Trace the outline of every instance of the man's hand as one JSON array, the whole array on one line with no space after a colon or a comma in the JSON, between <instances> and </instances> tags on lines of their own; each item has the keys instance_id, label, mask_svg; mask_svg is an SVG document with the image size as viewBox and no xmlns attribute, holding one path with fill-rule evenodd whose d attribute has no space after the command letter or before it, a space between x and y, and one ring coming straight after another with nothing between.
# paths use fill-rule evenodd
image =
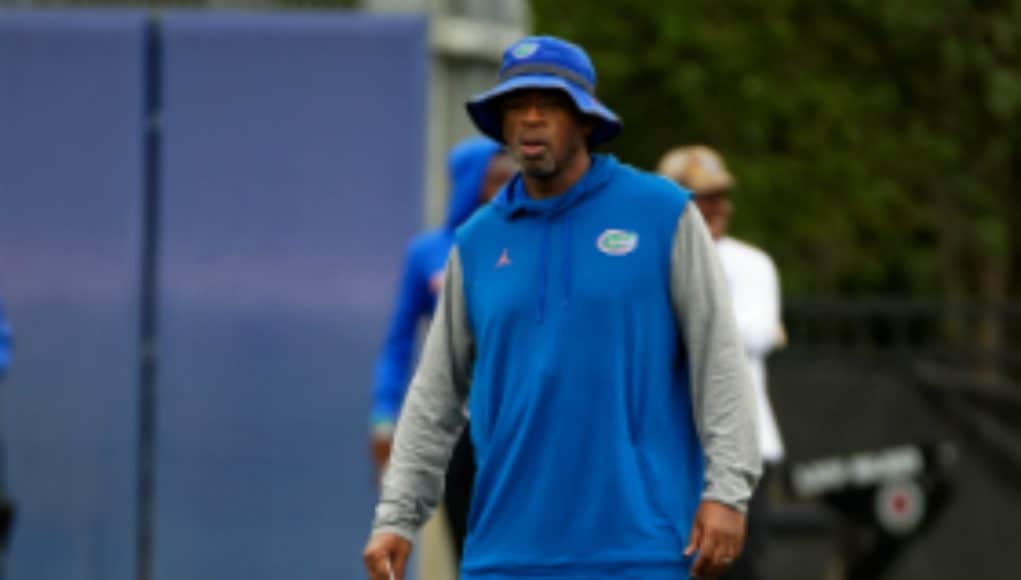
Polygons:
<instances>
[{"instance_id":1,"label":"man's hand","mask_svg":"<svg viewBox=\"0 0 1021 580\"><path fill-rule=\"evenodd\" d=\"M690 536L690 541L684 553L686 557L698 552L697 557L692 568L692 575L697 578L715 578L722 574L740 554L743 547L746 526L744 515L730 506L711 500L702 500L697 511Z\"/></svg>"},{"instance_id":2,"label":"man's hand","mask_svg":"<svg viewBox=\"0 0 1021 580\"><path fill-rule=\"evenodd\" d=\"M382 532L372 535L363 553L363 558L370 580L404 580L408 558L412 549L411 542L396 534Z\"/></svg>"}]
</instances>

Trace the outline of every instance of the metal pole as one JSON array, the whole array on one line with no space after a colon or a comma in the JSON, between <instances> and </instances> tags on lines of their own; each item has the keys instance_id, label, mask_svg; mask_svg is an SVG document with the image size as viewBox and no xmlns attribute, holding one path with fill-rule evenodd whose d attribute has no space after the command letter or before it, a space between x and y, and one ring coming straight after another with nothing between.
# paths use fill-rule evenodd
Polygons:
<instances>
[{"instance_id":1,"label":"metal pole","mask_svg":"<svg viewBox=\"0 0 1021 580\"><path fill-rule=\"evenodd\" d=\"M162 115L162 42L158 18L154 16L148 21L145 34L144 81L145 85L144 194L142 244L139 390L139 429L136 567L136 580L150 580L152 576L155 494L155 460L157 405L157 351L159 248L159 226L162 170L161 161L163 120Z\"/></svg>"}]
</instances>

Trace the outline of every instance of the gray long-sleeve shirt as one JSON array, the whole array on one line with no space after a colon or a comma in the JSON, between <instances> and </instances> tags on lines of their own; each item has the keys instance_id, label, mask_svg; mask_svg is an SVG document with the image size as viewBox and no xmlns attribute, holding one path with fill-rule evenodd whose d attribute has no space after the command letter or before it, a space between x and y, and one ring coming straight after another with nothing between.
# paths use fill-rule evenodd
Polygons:
<instances>
[{"instance_id":1,"label":"gray long-sleeve shirt","mask_svg":"<svg viewBox=\"0 0 1021 580\"><path fill-rule=\"evenodd\" d=\"M744 511L762 467L756 435L753 395L731 307L728 288L711 239L700 213L690 204L677 221L670 262L670 299L677 326L687 350L693 414L706 459L703 499L715 500ZM469 392L476 347L464 291L464 277L458 247L451 251L443 290L397 428L391 462L384 477L381 499L376 511L374 532L392 532L410 539L435 508L441 496L444 473L454 444L466 422L465 403Z\"/></svg>"}]
</instances>

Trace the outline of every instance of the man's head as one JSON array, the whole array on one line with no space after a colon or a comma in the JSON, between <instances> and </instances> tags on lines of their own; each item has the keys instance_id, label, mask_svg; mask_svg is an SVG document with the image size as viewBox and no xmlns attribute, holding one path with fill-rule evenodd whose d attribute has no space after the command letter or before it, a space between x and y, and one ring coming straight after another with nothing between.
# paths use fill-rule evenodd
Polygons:
<instances>
[{"instance_id":1,"label":"man's head","mask_svg":"<svg viewBox=\"0 0 1021 580\"><path fill-rule=\"evenodd\" d=\"M510 154L528 176L537 179L550 179L571 162L576 156L587 154L586 142L592 133L595 122L580 112L566 92L556 89L521 89L502 96L496 104L502 118L502 136Z\"/></svg>"},{"instance_id":2,"label":"man's head","mask_svg":"<svg viewBox=\"0 0 1021 580\"><path fill-rule=\"evenodd\" d=\"M467 105L469 115L482 133L507 145L509 151L527 176L541 180L555 175L569 159L592 146L612 138L621 130L618 117L595 98L595 71L587 54L580 47L554 37L528 37L510 46L505 52L496 87L470 100Z\"/></svg>"},{"instance_id":3,"label":"man's head","mask_svg":"<svg viewBox=\"0 0 1021 580\"><path fill-rule=\"evenodd\" d=\"M726 168L720 154L705 145L696 145L675 148L666 153L660 160L657 172L693 192L695 202L703 216L714 239L718 239L726 235L733 209L729 195L736 181Z\"/></svg>"}]
</instances>

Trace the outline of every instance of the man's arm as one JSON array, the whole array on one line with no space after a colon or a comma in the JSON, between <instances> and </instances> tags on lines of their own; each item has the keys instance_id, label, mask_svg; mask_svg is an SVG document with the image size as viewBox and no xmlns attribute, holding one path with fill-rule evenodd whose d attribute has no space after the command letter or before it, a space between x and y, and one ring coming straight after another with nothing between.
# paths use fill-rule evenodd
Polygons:
<instances>
[{"instance_id":1,"label":"man's arm","mask_svg":"<svg viewBox=\"0 0 1021 580\"><path fill-rule=\"evenodd\" d=\"M709 233L699 212L690 203L678 221L671 257L671 298L687 351L695 422L706 457L706 483L685 554L699 553L691 571L698 577L716 577L740 554L745 532L744 512L762 469L754 415L754 396L732 309L728 287Z\"/></svg>"},{"instance_id":2,"label":"man's arm","mask_svg":"<svg viewBox=\"0 0 1021 580\"><path fill-rule=\"evenodd\" d=\"M389 459L397 417L406 392L419 321L428 313L428 288L421 270L420 253L416 251L416 244L412 241L407 250L396 303L387 334L376 363L372 391L371 425L372 431L372 455L377 467L377 477Z\"/></svg>"},{"instance_id":3,"label":"man's arm","mask_svg":"<svg viewBox=\"0 0 1021 580\"><path fill-rule=\"evenodd\" d=\"M383 479L382 494L373 525L373 535L363 555L371 578L389 578L388 566L392 566L396 578L402 578L413 535L429 517L441 498L445 471L454 446L466 422L464 406L469 387L474 354L474 340L468 321L460 259L455 245L448 260L444 286L427 336L418 368L413 378L398 422L391 459Z\"/></svg>"},{"instance_id":4,"label":"man's arm","mask_svg":"<svg viewBox=\"0 0 1021 580\"><path fill-rule=\"evenodd\" d=\"M729 290L709 233L699 212L690 204L679 220L675 234L671 264L671 289L673 305L687 350L695 421L706 456L706 485L702 498L718 501L744 512L761 471L761 459L756 435L754 396L732 308Z\"/></svg>"}]
</instances>

